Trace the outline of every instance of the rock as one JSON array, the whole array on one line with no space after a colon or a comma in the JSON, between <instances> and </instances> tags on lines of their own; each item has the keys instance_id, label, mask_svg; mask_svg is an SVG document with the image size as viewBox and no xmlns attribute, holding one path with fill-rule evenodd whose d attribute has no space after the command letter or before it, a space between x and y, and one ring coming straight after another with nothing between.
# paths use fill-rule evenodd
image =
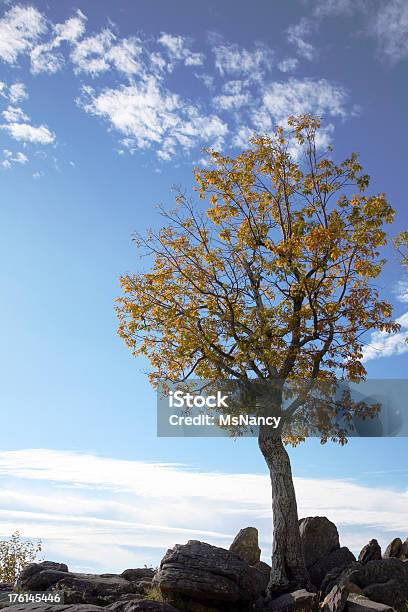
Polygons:
<instances>
[{"instance_id":1,"label":"rock","mask_svg":"<svg viewBox=\"0 0 408 612\"><path fill-rule=\"evenodd\" d=\"M387 547L384 553L384 558L392 558L390 557L400 558L400 556L402 552L402 546L403 546L402 542L400 538L394 538Z\"/></svg>"},{"instance_id":2,"label":"rock","mask_svg":"<svg viewBox=\"0 0 408 612\"><path fill-rule=\"evenodd\" d=\"M347 610L350 612L392 612L393 608L383 604L376 602L372 601L365 597L357 594L350 594L347 600Z\"/></svg>"},{"instance_id":3,"label":"rock","mask_svg":"<svg viewBox=\"0 0 408 612\"><path fill-rule=\"evenodd\" d=\"M323 612L341 612L344 610L349 593L345 585L339 586L335 585L330 592L325 598L321 605Z\"/></svg>"},{"instance_id":4,"label":"rock","mask_svg":"<svg viewBox=\"0 0 408 612\"><path fill-rule=\"evenodd\" d=\"M359 562L364 564L372 560L379 560L382 558L381 549L380 545L376 539L372 539L370 542L363 547L359 555L358 560Z\"/></svg>"},{"instance_id":5,"label":"rock","mask_svg":"<svg viewBox=\"0 0 408 612\"><path fill-rule=\"evenodd\" d=\"M253 527L246 527L248 528L241 529L234 539L229 549L232 552L238 555L250 565L254 565L260 561L261 550L258 545L258 530Z\"/></svg>"},{"instance_id":6,"label":"rock","mask_svg":"<svg viewBox=\"0 0 408 612\"><path fill-rule=\"evenodd\" d=\"M340 577L337 579L339 584L345 584L347 581L353 583L362 590L363 594L371 600L397 608L403 604L408 598L408 563L395 558L385 558L387 559L369 561L365 564L356 563L344 570Z\"/></svg>"},{"instance_id":7,"label":"rock","mask_svg":"<svg viewBox=\"0 0 408 612\"><path fill-rule=\"evenodd\" d=\"M311 581L315 587L319 589L327 573L335 568L344 569L352 564L356 561L355 557L347 547L343 547L331 552L318 561L312 566L308 568Z\"/></svg>"},{"instance_id":8,"label":"rock","mask_svg":"<svg viewBox=\"0 0 408 612\"><path fill-rule=\"evenodd\" d=\"M111 607L103 607L87 604L64 605L34 604L22 604L10 606L7 608L7 612L105 612L111 610ZM123 608L123 612L179 612L177 609L163 602L158 602L144 599L139 601L135 600L127 602L126 606Z\"/></svg>"},{"instance_id":9,"label":"rock","mask_svg":"<svg viewBox=\"0 0 408 612\"><path fill-rule=\"evenodd\" d=\"M230 610L236 611L247 608L248 604L256 600L265 591L270 575L256 568L251 566L233 552L198 541L190 540L186 545L177 545L172 549L168 550L161 562L160 567L153 580L153 585L158 587L168 602L177 606L181 602L197 602L213 609ZM190 610L197 609L190 604Z\"/></svg>"},{"instance_id":10,"label":"rock","mask_svg":"<svg viewBox=\"0 0 408 612\"><path fill-rule=\"evenodd\" d=\"M66 574L68 572L68 568L66 564L48 561L44 561L39 563L30 563L21 572L16 582L16 588L19 588L27 590L38 590L36 591L46 590L51 585L58 580L59 576ZM45 574L41 577L40 579L40 574Z\"/></svg>"},{"instance_id":11,"label":"rock","mask_svg":"<svg viewBox=\"0 0 408 612\"><path fill-rule=\"evenodd\" d=\"M318 604L318 597L316 593L311 593L304 589L302 589L294 592L282 595L275 599L265 604L263 608L264 612L270 612L274 611L285 612L299 611L306 612L310 612L316 609Z\"/></svg>"},{"instance_id":12,"label":"rock","mask_svg":"<svg viewBox=\"0 0 408 612\"><path fill-rule=\"evenodd\" d=\"M86 603L105 606L111 604L127 593L134 593L138 591L137 583L130 582L119 575L106 574L102 575L67 573L53 585L53 590L64 590L65 604L73 604Z\"/></svg>"},{"instance_id":13,"label":"rock","mask_svg":"<svg viewBox=\"0 0 408 612\"><path fill-rule=\"evenodd\" d=\"M299 520L299 526L303 553L306 565L308 568L312 566L318 561L330 553L340 548L339 537L337 529L335 525L325 517L309 517Z\"/></svg>"},{"instance_id":14,"label":"rock","mask_svg":"<svg viewBox=\"0 0 408 612\"><path fill-rule=\"evenodd\" d=\"M153 568L137 568L135 569L127 569L122 572L121 576L125 579L129 581L136 581L141 579L148 578L152 579L154 575L155 571Z\"/></svg>"},{"instance_id":15,"label":"rock","mask_svg":"<svg viewBox=\"0 0 408 612\"><path fill-rule=\"evenodd\" d=\"M137 601L136 600L128 602L123 609L123 612L179 612L177 609L166 603L144 599ZM110 606L108 609L111 610Z\"/></svg>"},{"instance_id":16,"label":"rock","mask_svg":"<svg viewBox=\"0 0 408 612\"><path fill-rule=\"evenodd\" d=\"M408 560L408 538L407 538L402 545L402 548L400 558L403 560Z\"/></svg>"},{"instance_id":17,"label":"rock","mask_svg":"<svg viewBox=\"0 0 408 612\"><path fill-rule=\"evenodd\" d=\"M21 604L9 606L7 608L7 612L103 612L103 608L97 606L85 604L77 605L62 605L48 604L31 603L27 604Z\"/></svg>"}]
</instances>

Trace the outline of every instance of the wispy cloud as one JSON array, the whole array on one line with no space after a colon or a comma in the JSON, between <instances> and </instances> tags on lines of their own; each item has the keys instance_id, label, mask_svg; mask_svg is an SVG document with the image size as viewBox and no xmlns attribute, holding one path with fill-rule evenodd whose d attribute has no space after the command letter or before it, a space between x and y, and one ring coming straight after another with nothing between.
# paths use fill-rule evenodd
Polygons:
<instances>
[{"instance_id":1,"label":"wispy cloud","mask_svg":"<svg viewBox=\"0 0 408 612\"><path fill-rule=\"evenodd\" d=\"M159 44L166 50L170 60L170 64L168 65L168 69L172 69L175 62L179 61L183 62L185 66L199 66L203 64L205 59L205 54L198 52L193 52L190 47L191 43L191 40L185 37L178 35L174 35L167 33L162 33L158 40Z\"/></svg>"},{"instance_id":2,"label":"wispy cloud","mask_svg":"<svg viewBox=\"0 0 408 612\"><path fill-rule=\"evenodd\" d=\"M287 36L288 42L294 46L298 55L307 60L312 61L316 56L317 52L313 44L306 40L314 31L316 27L315 22L307 18L303 17L298 23L290 26L287 31Z\"/></svg>"},{"instance_id":3,"label":"wispy cloud","mask_svg":"<svg viewBox=\"0 0 408 612\"><path fill-rule=\"evenodd\" d=\"M274 51L269 47L260 43L256 44L252 50L242 47L237 44L232 44L225 41L219 35L211 34L210 39L214 56L214 62L216 70L223 76L227 75L241 76L256 81L262 80L263 76L272 70L274 61Z\"/></svg>"},{"instance_id":4,"label":"wispy cloud","mask_svg":"<svg viewBox=\"0 0 408 612\"><path fill-rule=\"evenodd\" d=\"M385 332L377 331L371 334L370 340L369 340L364 348L363 355L364 355L363 360L366 362L373 359L377 359L383 357L387 357L404 354L404 353L408 352L408 344L406 341L408 337L408 311L396 319L396 322L400 324L401 328L400 332L390 334Z\"/></svg>"},{"instance_id":5,"label":"wispy cloud","mask_svg":"<svg viewBox=\"0 0 408 612\"><path fill-rule=\"evenodd\" d=\"M0 453L0 477L5 481L0 491L0 534L7 535L18 527L25 536L45 540L45 554L59 560L69 560L74 568L88 567L92 570L117 571L139 563L157 563L167 548L193 538L228 547L237 530L249 524L258 526L264 558L268 560L271 545L270 508L270 485L267 475L245 473L201 472L187 466L114 459L76 452L35 449ZM370 537L377 537L384 545L395 535L404 534L408 509L408 493L364 486L348 481L324 479L295 478L300 516L326 515L339 526L343 543L358 551ZM108 561L101 551L112 550ZM391 509L388 502L391 494L393 501Z\"/></svg>"},{"instance_id":6,"label":"wispy cloud","mask_svg":"<svg viewBox=\"0 0 408 612\"><path fill-rule=\"evenodd\" d=\"M213 142L221 146L224 137L228 131L227 125L214 115L202 114L198 108L174 94L162 88L158 80L151 76L147 79L131 85L123 85L115 89L108 88L99 93L90 88L86 88L79 102L86 112L104 118L125 137L123 142L129 148L148 148L155 144L160 158L169 159L175 152L176 148L190 149L200 143Z\"/></svg>"},{"instance_id":7,"label":"wispy cloud","mask_svg":"<svg viewBox=\"0 0 408 612\"><path fill-rule=\"evenodd\" d=\"M299 62L300 61L296 58L289 57L282 60L278 63L278 68L281 72L285 73L292 72L298 67Z\"/></svg>"},{"instance_id":8,"label":"wispy cloud","mask_svg":"<svg viewBox=\"0 0 408 612\"><path fill-rule=\"evenodd\" d=\"M7 63L15 63L19 55L32 49L43 33L47 31L46 21L43 15L34 7L17 5L6 12L0 22L0 58Z\"/></svg>"}]
</instances>

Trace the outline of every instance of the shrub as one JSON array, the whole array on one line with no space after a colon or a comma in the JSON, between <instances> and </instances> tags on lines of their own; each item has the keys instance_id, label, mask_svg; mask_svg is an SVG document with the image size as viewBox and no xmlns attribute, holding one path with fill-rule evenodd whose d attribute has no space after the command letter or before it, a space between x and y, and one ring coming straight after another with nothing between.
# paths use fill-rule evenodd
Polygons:
<instances>
[{"instance_id":1,"label":"shrub","mask_svg":"<svg viewBox=\"0 0 408 612\"><path fill-rule=\"evenodd\" d=\"M22 569L28 564L36 559L38 554L42 549L42 544L40 540L35 543L31 541L22 539L19 531L15 531L8 540L0 541L0 581L14 584Z\"/></svg>"}]
</instances>

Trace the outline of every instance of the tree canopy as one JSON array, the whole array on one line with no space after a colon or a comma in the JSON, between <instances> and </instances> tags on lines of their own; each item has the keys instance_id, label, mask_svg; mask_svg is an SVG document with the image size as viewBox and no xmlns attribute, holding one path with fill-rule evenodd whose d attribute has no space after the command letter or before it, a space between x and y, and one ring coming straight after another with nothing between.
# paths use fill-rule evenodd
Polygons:
<instances>
[{"instance_id":1,"label":"tree canopy","mask_svg":"<svg viewBox=\"0 0 408 612\"><path fill-rule=\"evenodd\" d=\"M380 250L386 243L385 224L392 222L394 213L383 193L368 196L369 177L363 170L356 152L340 162L334 161L331 151L319 153L318 146L320 119L306 115L289 118L287 128L277 127L273 135L259 135L252 138L247 149L234 157L208 150L209 166L194 169L198 197L209 202L207 210L179 191L174 211L161 210L165 223L161 229L135 238L137 245L152 258L151 269L121 277L123 295L118 299L119 333L135 355L145 355L151 363L150 378L153 384L180 381L192 376L213 381L258 379L270 381L313 380L332 381L338 376L358 383L366 374L363 363L364 334L370 330L397 331L399 326L392 321L392 306L381 298L373 282L383 267ZM292 413L301 408L302 397L291 404ZM321 425L323 439L333 433Z\"/></svg>"}]
</instances>

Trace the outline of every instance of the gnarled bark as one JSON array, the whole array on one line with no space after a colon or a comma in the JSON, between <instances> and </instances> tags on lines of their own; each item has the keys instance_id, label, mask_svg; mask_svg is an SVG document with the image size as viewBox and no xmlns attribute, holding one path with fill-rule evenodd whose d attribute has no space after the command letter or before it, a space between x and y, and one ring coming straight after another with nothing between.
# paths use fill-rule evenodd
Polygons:
<instances>
[{"instance_id":1,"label":"gnarled bark","mask_svg":"<svg viewBox=\"0 0 408 612\"><path fill-rule=\"evenodd\" d=\"M287 592L302 588L313 590L303 557L299 530L297 506L289 457L279 433L266 426L261 426L258 439L260 449L265 459L269 469L272 488L273 538L272 567L268 593L275 594Z\"/></svg>"}]
</instances>

